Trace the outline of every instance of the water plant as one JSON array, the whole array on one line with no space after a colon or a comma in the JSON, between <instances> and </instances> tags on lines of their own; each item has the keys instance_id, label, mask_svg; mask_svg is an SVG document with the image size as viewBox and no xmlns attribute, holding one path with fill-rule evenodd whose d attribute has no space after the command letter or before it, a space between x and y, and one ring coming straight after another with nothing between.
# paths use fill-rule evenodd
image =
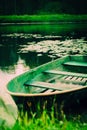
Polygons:
<instances>
[{"instance_id":1,"label":"water plant","mask_svg":"<svg viewBox=\"0 0 87 130\"><path fill-rule=\"evenodd\" d=\"M24 111L23 108L20 112L19 110L18 121L17 119L16 123L13 128L6 128L3 123L1 127L0 125L0 130L26 130L24 129L29 130L36 130L34 129L41 130L86 130L87 128L87 123L82 123L81 121L81 117L80 115L72 116L71 117L67 119L67 117L63 110L63 104L61 104L60 108L60 112L58 113L59 112L54 109L56 108L52 106L50 113L49 112L46 108L46 101L43 107L43 111L41 112L40 113L40 108L39 104L38 107L37 105L38 109L37 111L33 113L34 112L30 111L31 115L31 118L29 115L28 111ZM55 110L56 112L57 115L55 117Z\"/></svg>"}]
</instances>

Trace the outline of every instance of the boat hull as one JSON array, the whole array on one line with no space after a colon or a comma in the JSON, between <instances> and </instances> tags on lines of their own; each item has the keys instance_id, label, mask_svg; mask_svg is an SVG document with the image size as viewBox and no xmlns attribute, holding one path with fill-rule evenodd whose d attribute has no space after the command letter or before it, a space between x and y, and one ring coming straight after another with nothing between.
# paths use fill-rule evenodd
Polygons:
<instances>
[{"instance_id":1,"label":"boat hull","mask_svg":"<svg viewBox=\"0 0 87 130\"><path fill-rule=\"evenodd\" d=\"M7 85L7 92L14 98L17 103L21 103L26 102L28 105L32 103L30 102L34 102L31 104L36 104L36 102L40 102L41 104L44 100L46 102L47 100L48 105L51 104L53 104L54 101L60 104L62 101L63 103L69 105L67 104L78 102L78 101L87 97L86 95L87 87L87 56L66 56L64 57L63 57L45 64L40 66L25 73L11 80Z\"/></svg>"},{"instance_id":2,"label":"boat hull","mask_svg":"<svg viewBox=\"0 0 87 130\"><path fill-rule=\"evenodd\" d=\"M49 97L49 95L45 96L24 97L22 96L18 97L16 96L12 96L15 101L17 105L19 110L21 110L21 109L25 111L29 111L28 112L30 115L31 117L31 110L33 113L37 112L38 115L38 112L36 111L42 112L43 112L44 108L45 109L50 112L52 109L52 107L55 111L55 113L58 112L60 113L61 111L62 110L66 112L69 110L71 110L71 111L76 109L76 107L79 108L77 107L83 103L84 104L87 100L87 89L82 89L84 90L74 91L76 92L71 92L63 94L50 95Z\"/></svg>"}]
</instances>

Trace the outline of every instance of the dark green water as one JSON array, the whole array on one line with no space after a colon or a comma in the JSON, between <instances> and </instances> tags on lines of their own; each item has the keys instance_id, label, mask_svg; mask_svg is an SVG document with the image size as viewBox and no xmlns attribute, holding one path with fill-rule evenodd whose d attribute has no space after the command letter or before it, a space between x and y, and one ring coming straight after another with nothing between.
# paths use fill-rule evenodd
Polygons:
<instances>
[{"instance_id":1,"label":"dark green water","mask_svg":"<svg viewBox=\"0 0 87 130\"><path fill-rule=\"evenodd\" d=\"M87 54L87 24L74 24L70 23L68 24L62 24L56 25L52 24L52 25L47 24L43 25L37 24L39 25L0 25L0 84L1 86L0 87L4 87L12 78L24 72L42 64L60 57L61 56L66 56L64 55L71 53L73 49L74 54L79 54L79 53L83 54ZM87 108L85 104L84 102L84 104L77 107L77 109L75 106L75 111L78 112L78 111L84 115L83 118L87 120Z\"/></svg>"},{"instance_id":2,"label":"dark green water","mask_svg":"<svg viewBox=\"0 0 87 130\"><path fill-rule=\"evenodd\" d=\"M80 34L78 33L83 34L81 33L86 32L87 27L87 23L82 23L84 24L80 23L66 23L62 24L64 23L56 24L47 24L49 23L42 24L38 23L40 24L25 24L27 25L23 24L19 25L21 24L4 24L0 25L0 32L3 33L15 33L13 32L18 33L30 33L46 35L47 34L51 34L56 35L54 34L61 35L75 35L72 33Z\"/></svg>"},{"instance_id":3,"label":"dark green water","mask_svg":"<svg viewBox=\"0 0 87 130\"><path fill-rule=\"evenodd\" d=\"M32 52L28 50L29 45L35 45L39 43L40 42L44 44L44 42L49 42L50 45L50 42L55 43L55 41L61 42L61 43L66 41L67 40L73 40L73 42L78 39L81 43L81 41L86 43L87 41L87 25L86 23L82 24L77 24L68 23L64 24L44 24L46 25L42 24L32 25L33 24L27 25L22 24L20 25L0 25L0 75L1 85L2 87L4 83L5 84L12 78L26 71L39 65L47 62L53 60L53 57L49 56L49 51L42 53L39 54L36 50ZM59 57L55 56L54 59ZM63 54L66 55L66 53ZM24 51L23 49L24 47ZM26 48L28 49L25 49Z\"/></svg>"}]
</instances>

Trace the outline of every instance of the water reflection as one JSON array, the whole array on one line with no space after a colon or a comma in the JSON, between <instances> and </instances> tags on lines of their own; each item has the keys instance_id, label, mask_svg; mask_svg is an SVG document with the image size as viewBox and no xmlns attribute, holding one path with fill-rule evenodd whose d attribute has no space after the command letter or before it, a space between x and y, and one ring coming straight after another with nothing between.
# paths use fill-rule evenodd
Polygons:
<instances>
[{"instance_id":1,"label":"water reflection","mask_svg":"<svg viewBox=\"0 0 87 130\"><path fill-rule=\"evenodd\" d=\"M0 67L3 69L5 67L9 67L9 65L13 66L11 65L15 66L13 65L17 62L18 58L17 52L15 48L14 47L10 47L7 45L8 46L4 46L0 47L0 61L1 59L0 63ZM7 44L9 44L8 42Z\"/></svg>"},{"instance_id":2,"label":"water reflection","mask_svg":"<svg viewBox=\"0 0 87 130\"><path fill-rule=\"evenodd\" d=\"M0 78L1 84L0 82L1 87L4 87L8 82L9 81L14 77L23 73L30 69L29 66L26 65L24 60L23 60L19 57L18 61L15 63L13 64L15 65L10 65L10 63L8 67L6 66L5 66L1 68L0 69Z\"/></svg>"},{"instance_id":3,"label":"water reflection","mask_svg":"<svg viewBox=\"0 0 87 130\"><path fill-rule=\"evenodd\" d=\"M40 65L50 61L53 59L51 58L50 58L46 55L37 56L37 53L33 52L28 52L26 53L20 53L21 58L25 61L27 66L30 66L30 68L33 68Z\"/></svg>"},{"instance_id":4,"label":"water reflection","mask_svg":"<svg viewBox=\"0 0 87 130\"><path fill-rule=\"evenodd\" d=\"M33 24L29 24L23 25L25 24L21 25L20 24L18 25L14 24L13 26L13 24L7 25L3 24L5 25L0 25L0 32L4 34L5 33L21 33L36 34L40 34L45 35L49 34L50 36L50 34L55 35L55 34L64 36L67 35L65 36L70 35L68 36L73 35L77 35L77 33L79 37L79 34L84 35L83 32L83 31L86 32L87 27L87 23L63 23L65 24L61 23L63 24L37 24L31 25Z\"/></svg>"},{"instance_id":5,"label":"water reflection","mask_svg":"<svg viewBox=\"0 0 87 130\"><path fill-rule=\"evenodd\" d=\"M32 68L34 68L34 67L49 61L52 60L46 56L37 57L37 54L33 52L29 53L31 52L23 53L18 53L20 49L20 44L25 44L27 43L23 43L23 42L22 40L19 45L19 41L21 40L18 40L18 43L16 38L16 43L14 37L12 41L12 38L10 42L10 38L6 37L8 38L4 37L6 38L1 40L0 53L0 74L1 86L5 86L7 82L13 78L14 77L27 71Z\"/></svg>"},{"instance_id":6,"label":"water reflection","mask_svg":"<svg viewBox=\"0 0 87 130\"><path fill-rule=\"evenodd\" d=\"M0 39L0 76L1 84L7 83L10 79L30 69L47 62L52 60L61 56L60 54L64 54L62 56L67 54L67 52L72 52L70 49L71 46L72 48L72 44L73 44L74 54L77 53L87 54L87 24L69 24L65 23L67 24L53 25L9 25L10 26L5 25L1 26L0 24L0 34L1 32ZM29 48L32 44L32 47L35 47L40 44L41 48L37 48L32 51L33 50L29 50ZM42 49L45 48L46 52ZM54 47L56 49L51 49ZM67 46L67 50L66 48L65 46ZM49 49L48 47L49 45Z\"/></svg>"}]
</instances>

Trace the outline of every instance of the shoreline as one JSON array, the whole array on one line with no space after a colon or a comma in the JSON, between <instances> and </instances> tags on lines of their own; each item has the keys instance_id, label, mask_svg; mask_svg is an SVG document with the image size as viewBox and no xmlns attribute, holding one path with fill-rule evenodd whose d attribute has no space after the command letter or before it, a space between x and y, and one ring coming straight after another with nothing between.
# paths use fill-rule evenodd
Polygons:
<instances>
[{"instance_id":1,"label":"shoreline","mask_svg":"<svg viewBox=\"0 0 87 130\"><path fill-rule=\"evenodd\" d=\"M45 15L6 15L0 16L0 24L54 24L58 23L56 24L67 23L87 23L87 15L77 15L71 14L73 15L67 14L54 14L48 15L49 14Z\"/></svg>"},{"instance_id":2,"label":"shoreline","mask_svg":"<svg viewBox=\"0 0 87 130\"><path fill-rule=\"evenodd\" d=\"M68 24L87 24L87 21L83 22L80 21L76 22L23 22L25 23L19 22L17 23L13 22L9 22L5 23L7 22L0 23L0 26L4 26L7 25L5 26L10 25L55 25L53 24L57 25Z\"/></svg>"}]
</instances>

